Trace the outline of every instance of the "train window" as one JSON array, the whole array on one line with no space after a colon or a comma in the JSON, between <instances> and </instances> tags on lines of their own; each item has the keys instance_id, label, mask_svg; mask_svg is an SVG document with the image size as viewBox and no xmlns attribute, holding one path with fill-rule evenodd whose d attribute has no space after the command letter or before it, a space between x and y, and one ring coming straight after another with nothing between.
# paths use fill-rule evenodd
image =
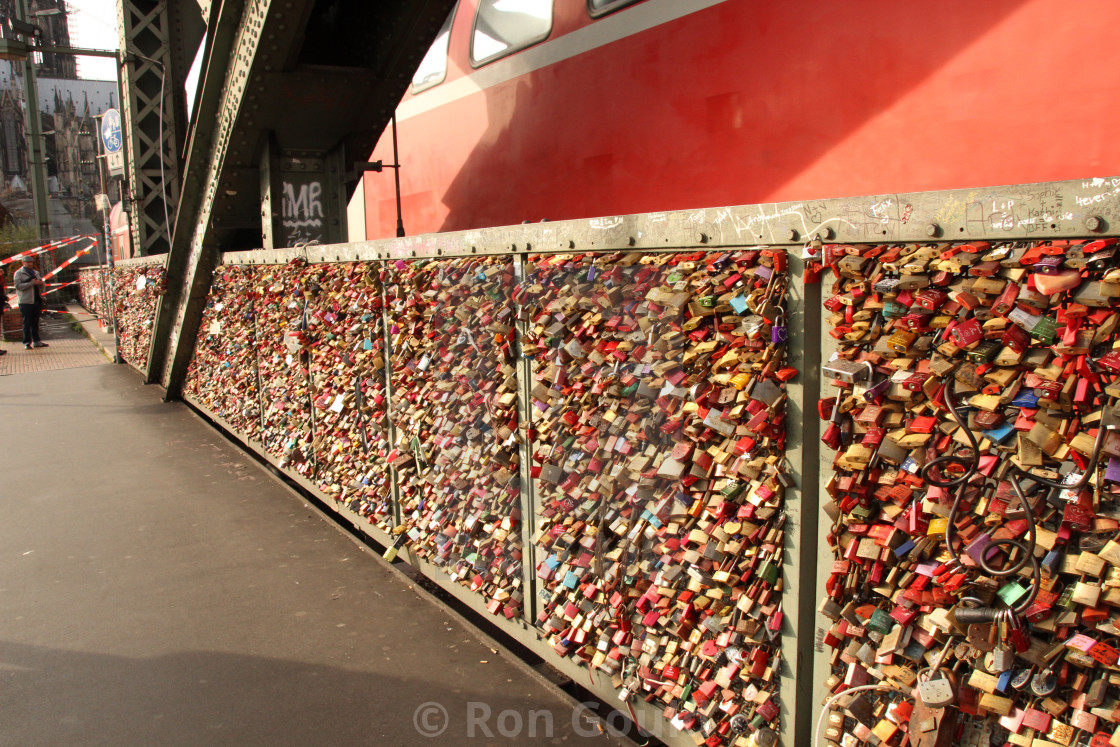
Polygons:
<instances>
[{"instance_id":1,"label":"train window","mask_svg":"<svg viewBox=\"0 0 1120 747\"><path fill-rule=\"evenodd\" d=\"M628 5L634 4L638 0L588 0L588 9L591 16L596 17L600 16Z\"/></svg>"},{"instance_id":2,"label":"train window","mask_svg":"<svg viewBox=\"0 0 1120 747\"><path fill-rule=\"evenodd\" d=\"M471 61L474 66L478 66L527 47L548 37L552 24L552 0L480 0L475 20L475 24L471 42Z\"/></svg>"},{"instance_id":3,"label":"train window","mask_svg":"<svg viewBox=\"0 0 1120 747\"><path fill-rule=\"evenodd\" d=\"M412 92L416 93L427 89L439 84L446 78L450 32L456 8L453 8L432 45L420 64L412 80Z\"/></svg>"}]
</instances>

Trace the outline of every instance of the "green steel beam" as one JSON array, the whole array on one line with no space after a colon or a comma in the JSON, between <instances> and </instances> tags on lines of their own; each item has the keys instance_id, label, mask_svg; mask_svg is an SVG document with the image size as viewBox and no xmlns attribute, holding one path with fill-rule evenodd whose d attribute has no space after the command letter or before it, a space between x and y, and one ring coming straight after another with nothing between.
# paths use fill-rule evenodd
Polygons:
<instances>
[{"instance_id":1,"label":"green steel beam","mask_svg":"<svg viewBox=\"0 0 1120 747\"><path fill-rule=\"evenodd\" d=\"M332 26L326 26L314 0L227 0L210 8L205 71L191 133L180 204L168 258L169 288L158 308L147 380L164 384L169 400L177 397L191 354L212 269L219 250L255 248L266 242L262 218L272 222L277 196L269 194L269 215L262 216L262 185L271 188L276 179L261 173L262 138L275 138L273 147L282 154L298 152L325 162L323 194L329 196L331 236L345 236L345 161L366 159L408 85L413 72L453 5L455 0L422 0L344 4L344 19Z\"/></svg>"}]
</instances>

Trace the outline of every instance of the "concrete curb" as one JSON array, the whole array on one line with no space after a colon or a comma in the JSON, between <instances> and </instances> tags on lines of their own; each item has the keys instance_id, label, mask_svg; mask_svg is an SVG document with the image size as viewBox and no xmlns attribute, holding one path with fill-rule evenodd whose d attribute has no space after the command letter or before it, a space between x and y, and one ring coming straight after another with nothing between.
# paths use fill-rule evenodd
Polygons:
<instances>
[{"instance_id":1,"label":"concrete curb","mask_svg":"<svg viewBox=\"0 0 1120 747\"><path fill-rule=\"evenodd\" d=\"M80 314L93 316L90 312L80 305L71 303L66 305L67 313L72 321L78 323L82 332L93 344L99 348L109 361L114 363L119 362L116 354L115 339L113 335L102 330L97 317L85 320L80 319L76 315Z\"/></svg>"}]
</instances>

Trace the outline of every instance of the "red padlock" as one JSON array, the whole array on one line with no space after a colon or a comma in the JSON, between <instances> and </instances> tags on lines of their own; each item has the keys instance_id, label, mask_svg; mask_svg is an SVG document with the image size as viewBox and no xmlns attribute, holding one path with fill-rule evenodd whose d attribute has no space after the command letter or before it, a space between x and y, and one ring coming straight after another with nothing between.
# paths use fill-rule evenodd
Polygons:
<instances>
[{"instance_id":1,"label":"red padlock","mask_svg":"<svg viewBox=\"0 0 1120 747\"><path fill-rule=\"evenodd\" d=\"M983 338L983 330L978 320L972 318L958 324L950 331L950 335L954 343L960 348L964 348L977 343Z\"/></svg>"}]
</instances>

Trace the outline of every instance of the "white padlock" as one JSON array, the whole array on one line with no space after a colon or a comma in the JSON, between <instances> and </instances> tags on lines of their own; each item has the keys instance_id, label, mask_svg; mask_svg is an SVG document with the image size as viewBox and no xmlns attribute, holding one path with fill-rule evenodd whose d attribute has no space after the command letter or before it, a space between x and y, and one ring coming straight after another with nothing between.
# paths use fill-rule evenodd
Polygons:
<instances>
[{"instance_id":1,"label":"white padlock","mask_svg":"<svg viewBox=\"0 0 1120 747\"><path fill-rule=\"evenodd\" d=\"M933 708L945 707L953 704L956 699L956 689L949 673L943 670L919 682L918 689L919 696L924 704Z\"/></svg>"}]
</instances>

